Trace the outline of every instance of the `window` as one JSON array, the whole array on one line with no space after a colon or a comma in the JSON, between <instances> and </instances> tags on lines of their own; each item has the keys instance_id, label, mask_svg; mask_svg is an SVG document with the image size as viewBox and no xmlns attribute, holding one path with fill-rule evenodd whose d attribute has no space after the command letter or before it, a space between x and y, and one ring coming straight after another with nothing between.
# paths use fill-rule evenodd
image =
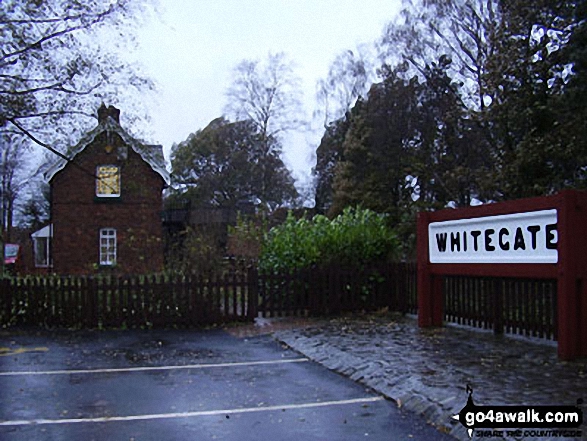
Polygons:
<instances>
[{"instance_id":1,"label":"window","mask_svg":"<svg viewBox=\"0 0 587 441\"><path fill-rule=\"evenodd\" d=\"M116 265L117 249L116 230L111 228L105 228L100 230L100 265Z\"/></svg>"},{"instance_id":2,"label":"window","mask_svg":"<svg viewBox=\"0 0 587 441\"><path fill-rule=\"evenodd\" d=\"M52 254L51 250L52 246L52 225L48 225L32 234L35 267L47 268L52 266Z\"/></svg>"},{"instance_id":3,"label":"window","mask_svg":"<svg viewBox=\"0 0 587 441\"><path fill-rule=\"evenodd\" d=\"M96 172L96 196L103 197L120 197L120 168L115 165L98 165Z\"/></svg>"}]
</instances>

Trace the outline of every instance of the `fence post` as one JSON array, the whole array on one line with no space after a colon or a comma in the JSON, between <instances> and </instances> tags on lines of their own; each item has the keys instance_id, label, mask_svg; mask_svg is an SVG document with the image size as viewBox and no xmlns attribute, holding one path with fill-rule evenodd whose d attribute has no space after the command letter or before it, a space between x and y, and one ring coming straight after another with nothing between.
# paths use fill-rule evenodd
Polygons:
<instances>
[{"instance_id":1,"label":"fence post","mask_svg":"<svg viewBox=\"0 0 587 441\"><path fill-rule=\"evenodd\" d=\"M257 317L258 313L258 272L257 268L249 267L247 274L248 295L247 304L247 316L248 320L253 321Z\"/></svg>"},{"instance_id":2,"label":"fence post","mask_svg":"<svg viewBox=\"0 0 587 441\"><path fill-rule=\"evenodd\" d=\"M420 327L442 326L443 314L442 277L433 275L430 270L428 243L429 239L428 235L429 213L425 212L418 213L417 224L417 243L418 273L417 277L418 297L418 323Z\"/></svg>"},{"instance_id":3,"label":"fence post","mask_svg":"<svg viewBox=\"0 0 587 441\"><path fill-rule=\"evenodd\" d=\"M498 335L502 335L504 333L503 310L503 280L497 278L493 280L493 328L494 334Z\"/></svg>"},{"instance_id":4,"label":"fence post","mask_svg":"<svg viewBox=\"0 0 587 441\"><path fill-rule=\"evenodd\" d=\"M0 278L0 295L3 300L1 304L4 308L0 308L0 325L8 325L10 321L10 317L12 308L12 301L14 294L14 290L11 289L11 280L7 278Z\"/></svg>"},{"instance_id":5,"label":"fence post","mask_svg":"<svg viewBox=\"0 0 587 441\"><path fill-rule=\"evenodd\" d=\"M408 263L394 263L392 267L391 277L395 280L394 282L396 293L395 291L395 296L397 303L397 307L398 311L405 315L408 311L408 284L406 280L410 275L410 268Z\"/></svg>"},{"instance_id":6,"label":"fence post","mask_svg":"<svg viewBox=\"0 0 587 441\"><path fill-rule=\"evenodd\" d=\"M587 355L587 342L584 337L587 332L587 292L585 285L585 279L587 275L585 268L587 261L584 251L587 244L583 230L587 219L587 198L583 192L580 196L577 192L570 190L562 191L558 212L557 226L558 236L558 313L558 354L560 359L568 360Z\"/></svg>"}]
</instances>

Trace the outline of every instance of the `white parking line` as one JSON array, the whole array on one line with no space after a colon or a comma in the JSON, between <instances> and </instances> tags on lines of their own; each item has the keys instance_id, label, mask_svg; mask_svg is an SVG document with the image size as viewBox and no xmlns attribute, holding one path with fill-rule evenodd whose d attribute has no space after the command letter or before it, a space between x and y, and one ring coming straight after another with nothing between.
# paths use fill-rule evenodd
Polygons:
<instances>
[{"instance_id":1,"label":"white parking line","mask_svg":"<svg viewBox=\"0 0 587 441\"><path fill-rule=\"evenodd\" d=\"M371 403L384 400L384 397L379 396L344 400L295 404L229 409L175 413L138 415L111 417L83 418L73 419L57 419L55 420L45 419L5 421L0 421L0 426L17 426L40 425L73 424L82 423L96 423L115 422L168 419L179 418L185 418L205 416L228 415L270 411L278 411L302 409L359 404Z\"/></svg>"},{"instance_id":2,"label":"white parking line","mask_svg":"<svg viewBox=\"0 0 587 441\"><path fill-rule=\"evenodd\" d=\"M136 372L155 371L176 370L199 369L229 367L252 366L269 365L293 363L308 362L309 358L297 358L295 359L286 359L259 361L221 363L183 365L163 366L136 367L128 368L91 369L39 371L22 371L0 372L0 376L20 376L43 375L61 375L84 374L109 373L121 373Z\"/></svg>"}]
</instances>

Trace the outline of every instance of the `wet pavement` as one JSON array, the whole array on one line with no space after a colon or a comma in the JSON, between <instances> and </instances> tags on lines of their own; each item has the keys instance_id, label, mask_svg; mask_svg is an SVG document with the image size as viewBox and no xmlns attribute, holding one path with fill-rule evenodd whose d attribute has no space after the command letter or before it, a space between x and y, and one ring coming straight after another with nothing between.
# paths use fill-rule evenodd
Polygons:
<instances>
[{"instance_id":1,"label":"wet pavement","mask_svg":"<svg viewBox=\"0 0 587 441\"><path fill-rule=\"evenodd\" d=\"M437 431L414 413L398 409L395 403L370 389L333 372L279 343L268 332L278 328L275 323L266 328L260 322L249 335L241 335L248 327L238 327L230 330L168 331L0 331L0 441L32 440L51 441L82 440L243 440L423 440L450 441L450 437ZM290 322L287 327L295 326L299 329L307 324Z\"/></svg>"},{"instance_id":2,"label":"wet pavement","mask_svg":"<svg viewBox=\"0 0 587 441\"><path fill-rule=\"evenodd\" d=\"M558 361L555 344L504 336L498 337L486 332L452 327L419 329L414 318L388 314L343 317L330 320L299 322L287 330L287 320L276 321L275 325L268 324L267 329L275 326L275 337L300 353L325 366L375 390L396 402L399 407L420 414L440 431L462 440L469 439L464 427L450 417L459 412L467 402L467 383L473 388L473 397L476 405L577 405L577 399L583 399L587 404L587 360L572 362ZM503 436L488 439L549 439L549 437L508 437L504 431ZM587 425L582 424L582 438L552 438L557 439L587 439ZM587 419L587 405L580 405L584 420Z\"/></svg>"}]
</instances>

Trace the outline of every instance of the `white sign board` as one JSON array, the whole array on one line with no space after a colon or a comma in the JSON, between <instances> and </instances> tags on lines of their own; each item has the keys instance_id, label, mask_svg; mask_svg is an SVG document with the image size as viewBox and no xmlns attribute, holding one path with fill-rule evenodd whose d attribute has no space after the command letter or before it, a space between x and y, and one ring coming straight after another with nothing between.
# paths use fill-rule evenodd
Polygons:
<instances>
[{"instance_id":1,"label":"white sign board","mask_svg":"<svg viewBox=\"0 0 587 441\"><path fill-rule=\"evenodd\" d=\"M430 223L428 228L429 238L429 249L430 263L557 263L558 259L557 246L558 237L557 230L557 209L530 212Z\"/></svg>"}]
</instances>

